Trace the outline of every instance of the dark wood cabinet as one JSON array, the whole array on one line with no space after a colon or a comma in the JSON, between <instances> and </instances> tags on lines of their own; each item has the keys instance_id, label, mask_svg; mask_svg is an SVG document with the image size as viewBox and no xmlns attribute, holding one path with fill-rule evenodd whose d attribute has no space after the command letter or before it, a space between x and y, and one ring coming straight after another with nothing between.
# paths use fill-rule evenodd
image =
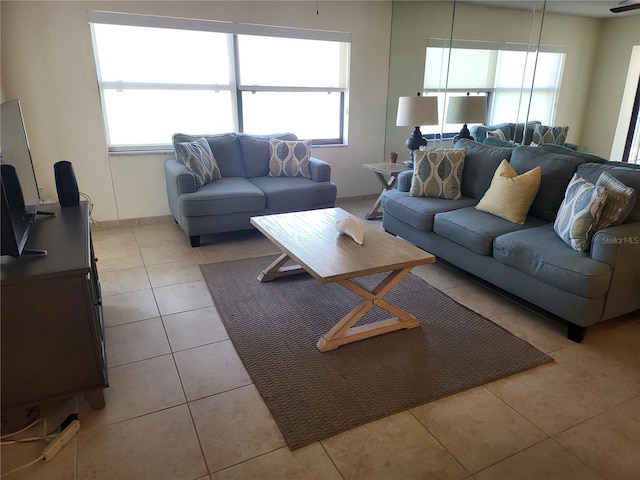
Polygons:
<instances>
[{"instance_id":1,"label":"dark wood cabinet","mask_svg":"<svg viewBox=\"0 0 640 480\"><path fill-rule=\"evenodd\" d=\"M3 409L21 405L30 405L83 392L92 409L104 408L103 388L108 387L108 383L100 284L91 239L88 202L81 202L77 206L61 207L57 204L43 205L40 210L56 213L53 217L36 217L25 248L48 251L46 256L3 257L0 265L1 277L0 325L1 347L1 401Z\"/></svg>"}]
</instances>

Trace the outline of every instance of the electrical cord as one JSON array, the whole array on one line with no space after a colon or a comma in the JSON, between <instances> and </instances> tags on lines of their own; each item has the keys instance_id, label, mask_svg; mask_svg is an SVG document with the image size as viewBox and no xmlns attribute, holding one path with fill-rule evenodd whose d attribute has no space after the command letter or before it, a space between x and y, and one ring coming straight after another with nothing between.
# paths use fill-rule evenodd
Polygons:
<instances>
[{"instance_id":1,"label":"electrical cord","mask_svg":"<svg viewBox=\"0 0 640 480\"><path fill-rule=\"evenodd\" d=\"M100 226L100 222L94 219L93 219L92 215L93 207L94 206L91 199L89 195L82 192L79 192L80 196L81 196L86 200L89 202L89 218L92 224L97 226L98 227Z\"/></svg>"}]
</instances>

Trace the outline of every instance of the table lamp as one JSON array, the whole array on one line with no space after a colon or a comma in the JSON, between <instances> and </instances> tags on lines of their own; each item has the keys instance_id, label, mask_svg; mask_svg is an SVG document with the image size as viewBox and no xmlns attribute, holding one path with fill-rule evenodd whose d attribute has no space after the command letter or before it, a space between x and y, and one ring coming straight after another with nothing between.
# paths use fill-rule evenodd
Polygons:
<instances>
[{"instance_id":1,"label":"table lamp","mask_svg":"<svg viewBox=\"0 0 640 480\"><path fill-rule=\"evenodd\" d=\"M432 97L426 97L418 95L419 96L405 97L399 97L396 126L411 126L415 127L411 136L406 140L405 145L410 151L410 164L406 163L407 166L412 166L413 158L413 151L419 149L420 146L427 144L427 140L423 137L419 127L422 125L438 125L438 98L434 96Z\"/></svg>"},{"instance_id":2,"label":"table lamp","mask_svg":"<svg viewBox=\"0 0 640 480\"><path fill-rule=\"evenodd\" d=\"M453 124L458 124L463 123L464 125L459 134L454 137L454 144L461 138L466 138L475 140L471 135L467 127L467 123L484 123L486 120L486 114L487 108L485 96L470 96L467 92L467 96L451 97L448 102L448 106L446 118L446 123Z\"/></svg>"}]
</instances>

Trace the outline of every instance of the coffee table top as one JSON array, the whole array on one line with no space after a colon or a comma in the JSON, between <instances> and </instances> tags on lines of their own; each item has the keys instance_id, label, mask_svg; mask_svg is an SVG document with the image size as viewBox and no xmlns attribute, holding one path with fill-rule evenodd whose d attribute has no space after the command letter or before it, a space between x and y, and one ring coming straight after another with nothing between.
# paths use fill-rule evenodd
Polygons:
<instances>
[{"instance_id":1,"label":"coffee table top","mask_svg":"<svg viewBox=\"0 0 640 480\"><path fill-rule=\"evenodd\" d=\"M339 208L323 209L255 217L250 218L252 224L315 278L324 283L410 267L435 262L435 256L354 217L361 224L364 234L364 245L359 245L347 236L339 234L336 228L336 222L345 217L354 216Z\"/></svg>"}]
</instances>

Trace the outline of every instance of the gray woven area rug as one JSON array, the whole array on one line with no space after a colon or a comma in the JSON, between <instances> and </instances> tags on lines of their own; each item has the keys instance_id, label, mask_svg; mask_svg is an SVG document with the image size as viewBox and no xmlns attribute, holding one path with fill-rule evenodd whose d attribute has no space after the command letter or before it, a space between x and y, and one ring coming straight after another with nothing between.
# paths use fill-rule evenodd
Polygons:
<instances>
[{"instance_id":1,"label":"gray woven area rug","mask_svg":"<svg viewBox=\"0 0 640 480\"><path fill-rule=\"evenodd\" d=\"M275 419L289 447L294 449L385 416L549 362L551 358L480 315L459 304L413 274L407 275L384 299L416 316L421 321L421 328L397 331L340 347L335 350L322 353L316 347L317 340L361 299L337 284L322 284L306 274L280 278L268 283L258 283L257 276L276 256L264 257L202 265L201 269L223 323L248 372ZM365 322L387 318L389 314L374 308L363 318ZM362 278L361 283L370 287L378 283L380 275Z\"/></svg>"}]
</instances>

